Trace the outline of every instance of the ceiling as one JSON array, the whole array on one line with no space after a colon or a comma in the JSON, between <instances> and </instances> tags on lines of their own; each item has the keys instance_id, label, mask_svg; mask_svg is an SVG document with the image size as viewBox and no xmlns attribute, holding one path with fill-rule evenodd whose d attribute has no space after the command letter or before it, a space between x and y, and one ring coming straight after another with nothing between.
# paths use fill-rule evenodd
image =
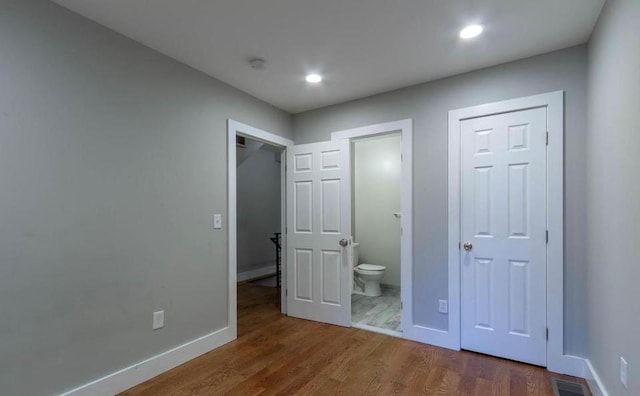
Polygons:
<instances>
[{"instance_id":1,"label":"ceiling","mask_svg":"<svg viewBox=\"0 0 640 396\"><path fill-rule=\"evenodd\" d=\"M299 0L54 0L55 2L250 94L289 112L296 113L547 52L583 43L588 40L605 0ZM477 38L465 41L457 37L459 30L470 22L484 25L486 31ZM326 78L320 85L309 85L303 79L309 72L319 72ZM264 58L267 62L265 70L253 70L246 61L255 56Z\"/></svg>"}]
</instances>

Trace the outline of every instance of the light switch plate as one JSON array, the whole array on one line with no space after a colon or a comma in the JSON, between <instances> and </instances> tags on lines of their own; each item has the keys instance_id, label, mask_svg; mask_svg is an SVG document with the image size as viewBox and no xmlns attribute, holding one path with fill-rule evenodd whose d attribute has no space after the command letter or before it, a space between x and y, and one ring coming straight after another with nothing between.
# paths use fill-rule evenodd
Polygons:
<instances>
[{"instance_id":1,"label":"light switch plate","mask_svg":"<svg viewBox=\"0 0 640 396\"><path fill-rule=\"evenodd\" d=\"M153 322L152 329L154 330L159 329L164 327L164 310L160 310L162 311L157 311L153 313Z\"/></svg>"},{"instance_id":2,"label":"light switch plate","mask_svg":"<svg viewBox=\"0 0 640 396\"><path fill-rule=\"evenodd\" d=\"M439 312L444 314L448 313L448 301L446 300L439 300Z\"/></svg>"},{"instance_id":3,"label":"light switch plate","mask_svg":"<svg viewBox=\"0 0 640 396\"><path fill-rule=\"evenodd\" d=\"M222 227L222 215L220 214L214 214L213 217L213 228L216 229L221 229Z\"/></svg>"}]
</instances>

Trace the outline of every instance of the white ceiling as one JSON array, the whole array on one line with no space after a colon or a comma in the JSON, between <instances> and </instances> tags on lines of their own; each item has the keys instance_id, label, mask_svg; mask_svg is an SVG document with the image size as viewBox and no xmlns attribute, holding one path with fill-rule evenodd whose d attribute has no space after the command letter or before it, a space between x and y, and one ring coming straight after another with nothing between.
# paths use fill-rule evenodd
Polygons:
<instances>
[{"instance_id":1,"label":"white ceiling","mask_svg":"<svg viewBox=\"0 0 640 396\"><path fill-rule=\"evenodd\" d=\"M583 43L588 40L605 0L207 0L53 0L64 6L163 53L287 111L295 113L399 88ZM476 39L462 41L457 35L460 28L472 22L485 25L485 33ZM310 86L303 81L307 72L321 72L326 80L318 86ZM257 71L250 68L246 60L254 56L263 57L267 62L266 69Z\"/></svg>"}]
</instances>

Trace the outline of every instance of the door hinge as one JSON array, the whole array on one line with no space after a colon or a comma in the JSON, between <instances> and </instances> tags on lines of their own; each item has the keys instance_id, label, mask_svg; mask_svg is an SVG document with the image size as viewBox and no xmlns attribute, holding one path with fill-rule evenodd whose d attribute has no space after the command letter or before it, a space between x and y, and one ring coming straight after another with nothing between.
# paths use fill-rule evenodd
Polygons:
<instances>
[{"instance_id":1,"label":"door hinge","mask_svg":"<svg viewBox=\"0 0 640 396\"><path fill-rule=\"evenodd\" d=\"M285 296L288 296L288 289L285 289Z\"/></svg>"},{"instance_id":2,"label":"door hinge","mask_svg":"<svg viewBox=\"0 0 640 396\"><path fill-rule=\"evenodd\" d=\"M401 310L403 307L403 303L401 300Z\"/></svg>"},{"instance_id":3,"label":"door hinge","mask_svg":"<svg viewBox=\"0 0 640 396\"><path fill-rule=\"evenodd\" d=\"M547 130L546 135L546 144L548 147L549 143L549 133Z\"/></svg>"},{"instance_id":4,"label":"door hinge","mask_svg":"<svg viewBox=\"0 0 640 396\"><path fill-rule=\"evenodd\" d=\"M549 329L547 326L546 331L546 339L548 342L549 338Z\"/></svg>"},{"instance_id":5,"label":"door hinge","mask_svg":"<svg viewBox=\"0 0 640 396\"><path fill-rule=\"evenodd\" d=\"M550 231L546 230L546 234L545 236L546 242L548 245L549 241L549 232Z\"/></svg>"}]
</instances>

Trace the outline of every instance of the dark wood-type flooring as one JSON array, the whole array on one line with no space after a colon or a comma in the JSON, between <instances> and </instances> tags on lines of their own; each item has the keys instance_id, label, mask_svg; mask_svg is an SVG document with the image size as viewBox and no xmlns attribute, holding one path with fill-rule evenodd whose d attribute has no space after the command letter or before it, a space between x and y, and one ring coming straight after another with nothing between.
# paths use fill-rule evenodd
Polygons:
<instances>
[{"instance_id":1,"label":"dark wood-type flooring","mask_svg":"<svg viewBox=\"0 0 640 396\"><path fill-rule=\"evenodd\" d=\"M278 289L244 284L238 287L238 339L230 343L158 376L123 393L128 396L141 395L421 395L553 395L550 379L554 376L575 381L575 378L553 374L542 368L463 351L458 352L352 328L344 328L280 315Z\"/></svg>"}]
</instances>

